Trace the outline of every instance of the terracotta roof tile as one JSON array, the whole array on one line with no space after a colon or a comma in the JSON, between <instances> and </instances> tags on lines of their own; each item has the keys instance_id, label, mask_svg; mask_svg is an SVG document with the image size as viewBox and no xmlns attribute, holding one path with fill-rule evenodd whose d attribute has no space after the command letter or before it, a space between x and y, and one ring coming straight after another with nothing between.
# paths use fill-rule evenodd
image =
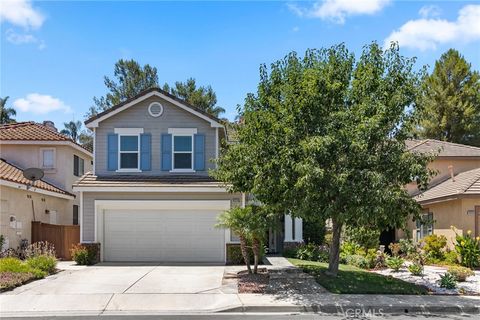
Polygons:
<instances>
[{"instance_id":1,"label":"terracotta roof tile","mask_svg":"<svg viewBox=\"0 0 480 320\"><path fill-rule=\"evenodd\" d=\"M23 176L23 170L9 163L5 159L0 159L0 179L12 182L26 185L30 185L31 182ZM33 187L53 192L65 195L69 195L74 197L74 195L45 181L43 180L39 180L34 182Z\"/></svg>"}]
</instances>

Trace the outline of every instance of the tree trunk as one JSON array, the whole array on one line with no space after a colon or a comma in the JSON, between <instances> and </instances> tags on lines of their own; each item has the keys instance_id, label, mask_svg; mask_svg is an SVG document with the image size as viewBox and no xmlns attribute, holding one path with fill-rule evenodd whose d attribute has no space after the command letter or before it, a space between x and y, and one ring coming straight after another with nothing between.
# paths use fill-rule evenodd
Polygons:
<instances>
[{"instance_id":1,"label":"tree trunk","mask_svg":"<svg viewBox=\"0 0 480 320\"><path fill-rule=\"evenodd\" d=\"M330 275L336 277L338 273L339 266L340 244L340 240L341 234L342 224L337 221L336 219L332 219L332 232L333 230L332 244L330 248L329 263L328 271L325 274Z\"/></svg>"},{"instance_id":2,"label":"tree trunk","mask_svg":"<svg viewBox=\"0 0 480 320\"><path fill-rule=\"evenodd\" d=\"M240 242L241 252L245 263L247 267L248 272L251 273L252 273L251 267L250 265L250 261L247 250L247 242L245 236L241 235L239 236Z\"/></svg>"},{"instance_id":3,"label":"tree trunk","mask_svg":"<svg viewBox=\"0 0 480 320\"><path fill-rule=\"evenodd\" d=\"M260 242L258 238L254 237L252 241L252 249L254 256L254 266L253 273L256 274L257 274L259 261L260 249Z\"/></svg>"}]
</instances>

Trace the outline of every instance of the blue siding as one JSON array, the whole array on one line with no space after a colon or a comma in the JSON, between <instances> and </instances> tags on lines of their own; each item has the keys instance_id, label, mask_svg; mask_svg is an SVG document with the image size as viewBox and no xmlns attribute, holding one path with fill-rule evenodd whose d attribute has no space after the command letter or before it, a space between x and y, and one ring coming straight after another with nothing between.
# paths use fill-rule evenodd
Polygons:
<instances>
[{"instance_id":1,"label":"blue siding","mask_svg":"<svg viewBox=\"0 0 480 320\"><path fill-rule=\"evenodd\" d=\"M205 136L202 134L198 134L194 135L194 169L198 171L204 171L205 169Z\"/></svg>"},{"instance_id":2,"label":"blue siding","mask_svg":"<svg viewBox=\"0 0 480 320\"><path fill-rule=\"evenodd\" d=\"M151 169L151 134L141 134L140 137L140 169L143 171L150 171Z\"/></svg>"},{"instance_id":3,"label":"blue siding","mask_svg":"<svg viewBox=\"0 0 480 320\"><path fill-rule=\"evenodd\" d=\"M161 170L164 171L168 171L172 169L172 135L170 134L162 134L161 139Z\"/></svg>"},{"instance_id":4,"label":"blue siding","mask_svg":"<svg viewBox=\"0 0 480 320\"><path fill-rule=\"evenodd\" d=\"M116 134L108 134L107 149L108 154L107 165L109 171L114 171L118 169L118 135Z\"/></svg>"}]
</instances>

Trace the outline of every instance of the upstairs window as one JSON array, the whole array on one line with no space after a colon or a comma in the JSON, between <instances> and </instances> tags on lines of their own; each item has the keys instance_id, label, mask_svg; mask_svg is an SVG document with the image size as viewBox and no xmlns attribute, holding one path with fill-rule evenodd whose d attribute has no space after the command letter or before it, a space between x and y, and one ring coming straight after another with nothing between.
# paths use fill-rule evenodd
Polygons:
<instances>
[{"instance_id":1,"label":"upstairs window","mask_svg":"<svg viewBox=\"0 0 480 320\"><path fill-rule=\"evenodd\" d=\"M55 149L53 148L43 148L39 151L41 151L41 162L42 168L47 169L54 169L55 167Z\"/></svg>"},{"instance_id":2,"label":"upstairs window","mask_svg":"<svg viewBox=\"0 0 480 320\"><path fill-rule=\"evenodd\" d=\"M84 159L81 158L76 155L74 155L74 165L73 174L78 177L83 176L84 172Z\"/></svg>"},{"instance_id":3,"label":"upstairs window","mask_svg":"<svg viewBox=\"0 0 480 320\"><path fill-rule=\"evenodd\" d=\"M193 135L173 135L173 169L175 170L179 169L182 170L186 169L193 170Z\"/></svg>"},{"instance_id":4,"label":"upstairs window","mask_svg":"<svg viewBox=\"0 0 480 320\"><path fill-rule=\"evenodd\" d=\"M119 135L119 169L139 169L139 135Z\"/></svg>"}]
</instances>

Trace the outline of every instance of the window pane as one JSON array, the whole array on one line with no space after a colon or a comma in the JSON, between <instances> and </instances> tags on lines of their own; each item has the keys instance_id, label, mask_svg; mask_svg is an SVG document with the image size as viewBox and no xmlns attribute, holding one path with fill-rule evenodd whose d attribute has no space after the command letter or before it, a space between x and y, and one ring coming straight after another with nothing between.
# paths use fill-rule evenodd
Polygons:
<instances>
[{"instance_id":1,"label":"window pane","mask_svg":"<svg viewBox=\"0 0 480 320\"><path fill-rule=\"evenodd\" d=\"M75 155L74 156L74 167L73 171L74 170L73 174L76 176L79 176L79 157Z\"/></svg>"},{"instance_id":2,"label":"window pane","mask_svg":"<svg viewBox=\"0 0 480 320\"><path fill-rule=\"evenodd\" d=\"M73 205L73 225L78 225L78 221L79 207L78 205Z\"/></svg>"},{"instance_id":3,"label":"window pane","mask_svg":"<svg viewBox=\"0 0 480 320\"><path fill-rule=\"evenodd\" d=\"M190 136L174 136L174 151L192 151L192 137Z\"/></svg>"},{"instance_id":4,"label":"window pane","mask_svg":"<svg viewBox=\"0 0 480 320\"><path fill-rule=\"evenodd\" d=\"M53 168L54 166L54 154L53 150L43 150L43 167L46 168Z\"/></svg>"},{"instance_id":5,"label":"window pane","mask_svg":"<svg viewBox=\"0 0 480 320\"><path fill-rule=\"evenodd\" d=\"M138 151L138 136L121 136L120 139L120 151Z\"/></svg>"},{"instance_id":6,"label":"window pane","mask_svg":"<svg viewBox=\"0 0 480 320\"><path fill-rule=\"evenodd\" d=\"M120 156L120 168L123 169L132 169L132 168L136 169L138 166L138 153L122 153Z\"/></svg>"},{"instance_id":7,"label":"window pane","mask_svg":"<svg viewBox=\"0 0 480 320\"><path fill-rule=\"evenodd\" d=\"M174 169L191 169L192 167L192 154L190 153L175 153L174 156Z\"/></svg>"},{"instance_id":8,"label":"window pane","mask_svg":"<svg viewBox=\"0 0 480 320\"><path fill-rule=\"evenodd\" d=\"M79 164L79 174L80 176L84 175L85 171L84 173L84 159L80 158L78 159L80 159Z\"/></svg>"}]
</instances>

